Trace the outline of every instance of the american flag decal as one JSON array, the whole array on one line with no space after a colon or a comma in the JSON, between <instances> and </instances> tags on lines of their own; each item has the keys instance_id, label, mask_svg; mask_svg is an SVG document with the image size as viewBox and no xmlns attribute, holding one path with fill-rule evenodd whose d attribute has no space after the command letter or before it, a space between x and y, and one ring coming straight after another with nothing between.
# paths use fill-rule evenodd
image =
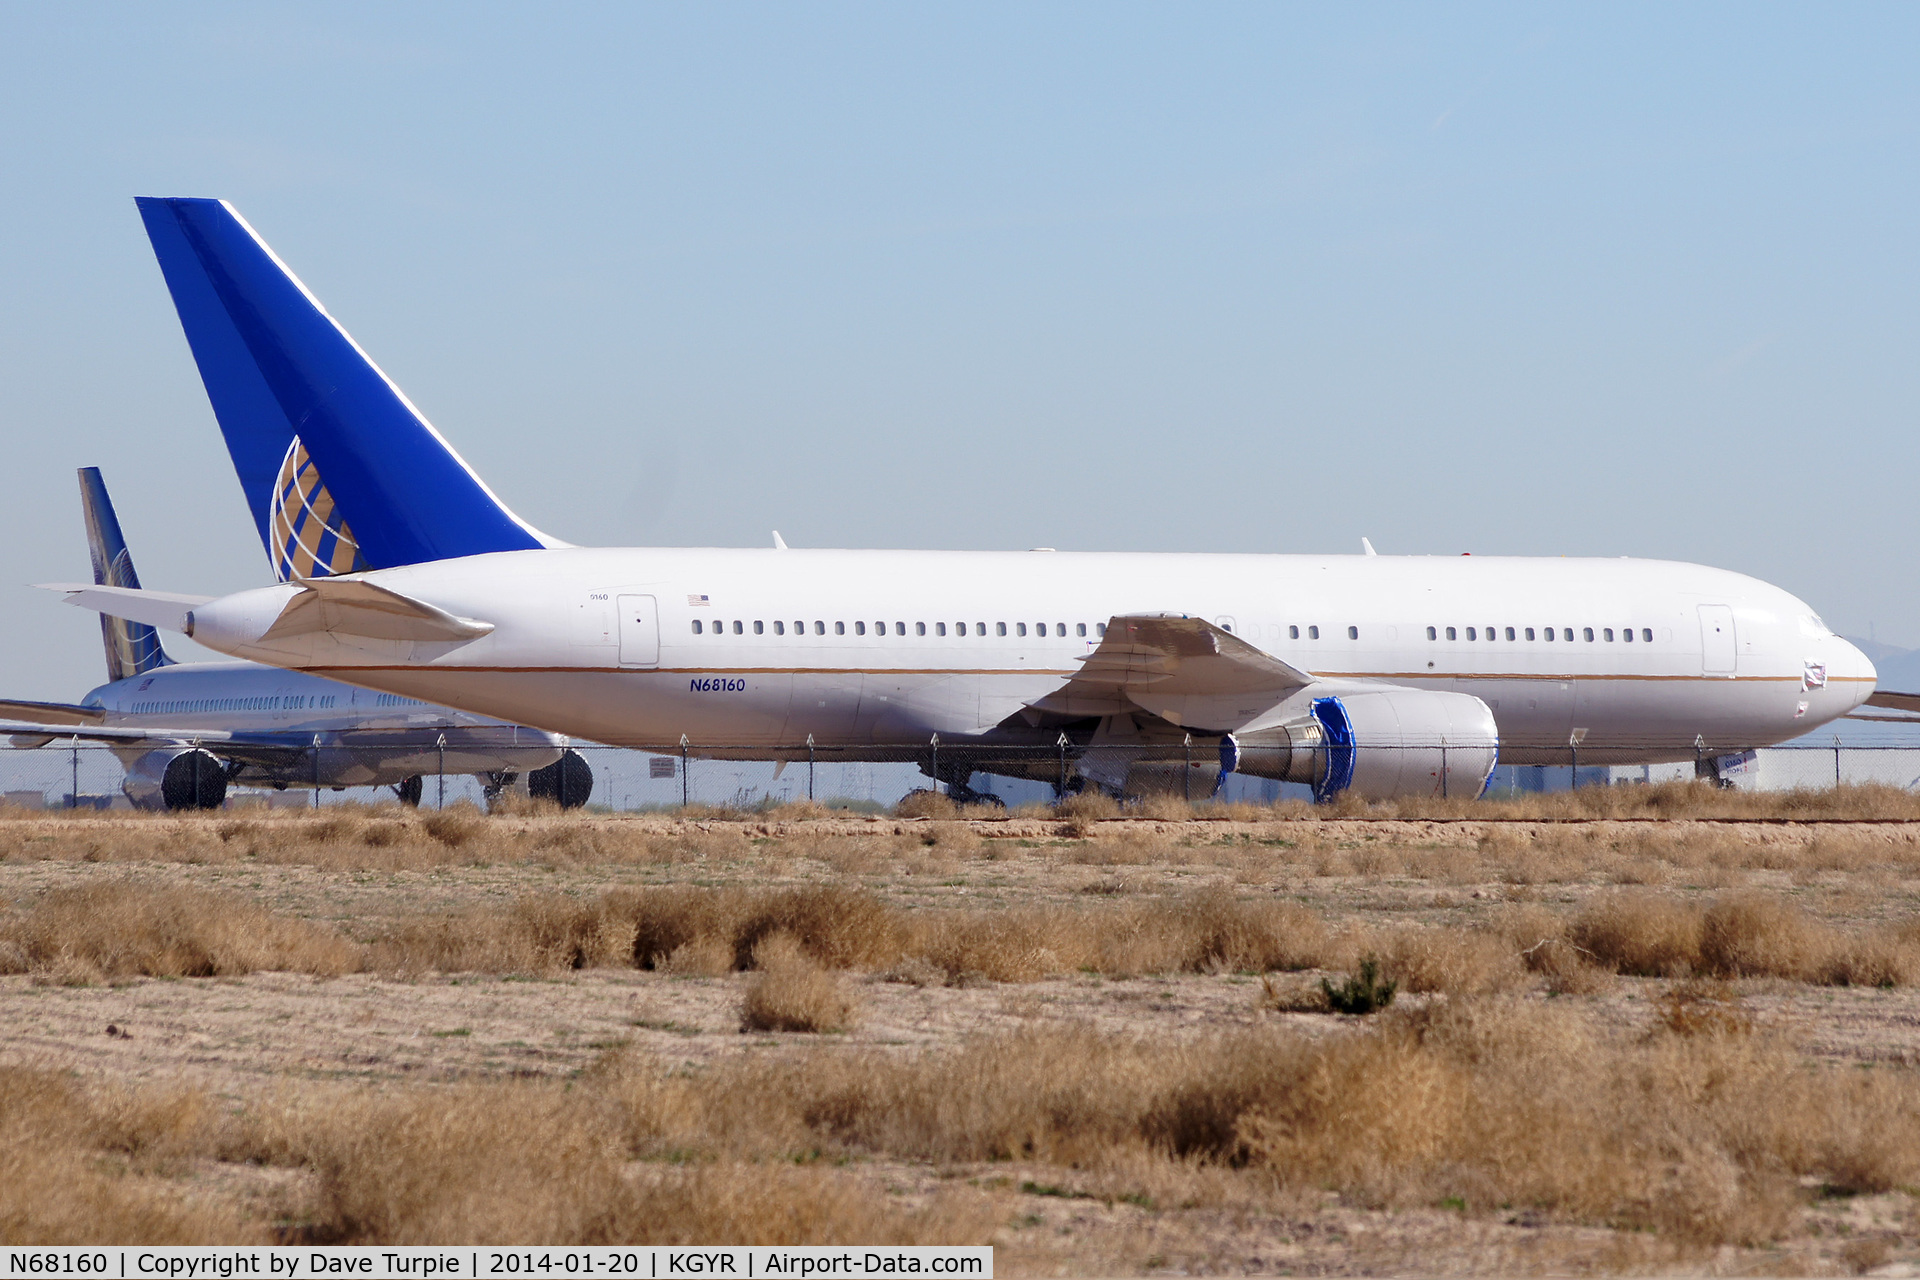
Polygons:
<instances>
[{"instance_id":1,"label":"american flag decal","mask_svg":"<svg viewBox=\"0 0 1920 1280\"><path fill-rule=\"evenodd\" d=\"M710 605L710 597L706 594L689 594L687 598L689 606L706 606Z\"/></svg>"}]
</instances>

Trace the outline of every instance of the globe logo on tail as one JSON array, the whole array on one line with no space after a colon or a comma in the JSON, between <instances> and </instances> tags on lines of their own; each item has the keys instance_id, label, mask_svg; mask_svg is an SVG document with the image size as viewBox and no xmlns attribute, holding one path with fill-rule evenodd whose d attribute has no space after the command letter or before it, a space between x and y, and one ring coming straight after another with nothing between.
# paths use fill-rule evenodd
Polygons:
<instances>
[{"instance_id":1,"label":"globe logo on tail","mask_svg":"<svg viewBox=\"0 0 1920 1280\"><path fill-rule=\"evenodd\" d=\"M336 575L370 568L299 437L293 438L275 482L271 518L274 567L278 581Z\"/></svg>"}]
</instances>

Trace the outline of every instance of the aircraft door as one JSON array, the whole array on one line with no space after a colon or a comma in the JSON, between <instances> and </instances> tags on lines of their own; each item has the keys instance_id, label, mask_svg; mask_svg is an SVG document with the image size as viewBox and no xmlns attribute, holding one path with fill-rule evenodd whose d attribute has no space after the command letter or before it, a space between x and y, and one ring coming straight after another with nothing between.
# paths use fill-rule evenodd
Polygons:
<instances>
[{"instance_id":1,"label":"aircraft door","mask_svg":"<svg viewBox=\"0 0 1920 1280\"><path fill-rule=\"evenodd\" d=\"M659 631L656 598L651 595L620 595L619 600L619 631L620 661L624 665L657 666L659 659Z\"/></svg>"},{"instance_id":2,"label":"aircraft door","mask_svg":"<svg viewBox=\"0 0 1920 1280\"><path fill-rule=\"evenodd\" d=\"M1736 636L1733 610L1727 605L1703 605L1698 608L1703 646L1703 674L1734 676L1737 660Z\"/></svg>"}]
</instances>

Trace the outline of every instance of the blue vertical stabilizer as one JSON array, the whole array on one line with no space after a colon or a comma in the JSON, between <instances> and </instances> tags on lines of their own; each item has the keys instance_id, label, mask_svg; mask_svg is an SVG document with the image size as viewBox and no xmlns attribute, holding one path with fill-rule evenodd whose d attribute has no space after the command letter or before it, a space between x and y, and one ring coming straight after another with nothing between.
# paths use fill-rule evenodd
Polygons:
<instances>
[{"instance_id":1,"label":"blue vertical stabilizer","mask_svg":"<svg viewBox=\"0 0 1920 1280\"><path fill-rule=\"evenodd\" d=\"M269 557L282 580L553 545L505 507L229 205L219 200L141 198L137 202Z\"/></svg>"},{"instance_id":2,"label":"blue vertical stabilizer","mask_svg":"<svg viewBox=\"0 0 1920 1280\"><path fill-rule=\"evenodd\" d=\"M98 469L90 467L79 469L82 510L96 584L138 589L140 584L115 513ZM172 663L154 627L102 614L100 620L110 681L123 680Z\"/></svg>"}]
</instances>

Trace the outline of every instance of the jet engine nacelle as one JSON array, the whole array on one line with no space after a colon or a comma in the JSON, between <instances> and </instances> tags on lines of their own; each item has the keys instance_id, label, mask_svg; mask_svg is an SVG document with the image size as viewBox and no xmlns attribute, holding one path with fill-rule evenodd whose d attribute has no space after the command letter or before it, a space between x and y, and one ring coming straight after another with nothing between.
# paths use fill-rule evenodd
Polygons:
<instances>
[{"instance_id":1,"label":"jet engine nacelle","mask_svg":"<svg viewBox=\"0 0 1920 1280\"><path fill-rule=\"evenodd\" d=\"M150 751L138 757L126 771L123 790L137 808L151 810L217 809L226 798L227 772L224 762L211 752L200 748L171 748Z\"/></svg>"},{"instance_id":2,"label":"jet engine nacelle","mask_svg":"<svg viewBox=\"0 0 1920 1280\"><path fill-rule=\"evenodd\" d=\"M1490 709L1478 698L1460 693L1411 689L1346 691L1313 700L1309 716L1289 724L1236 737L1224 752L1233 771L1311 785L1316 799L1325 800L1346 792L1367 799L1421 796L1477 797L1484 789L1498 760L1498 730Z\"/></svg>"},{"instance_id":3,"label":"jet engine nacelle","mask_svg":"<svg viewBox=\"0 0 1920 1280\"><path fill-rule=\"evenodd\" d=\"M564 808L585 806L591 794L593 783L592 769L578 751L568 749L551 765L531 771L527 776L529 794L536 798L552 800Z\"/></svg>"}]
</instances>

